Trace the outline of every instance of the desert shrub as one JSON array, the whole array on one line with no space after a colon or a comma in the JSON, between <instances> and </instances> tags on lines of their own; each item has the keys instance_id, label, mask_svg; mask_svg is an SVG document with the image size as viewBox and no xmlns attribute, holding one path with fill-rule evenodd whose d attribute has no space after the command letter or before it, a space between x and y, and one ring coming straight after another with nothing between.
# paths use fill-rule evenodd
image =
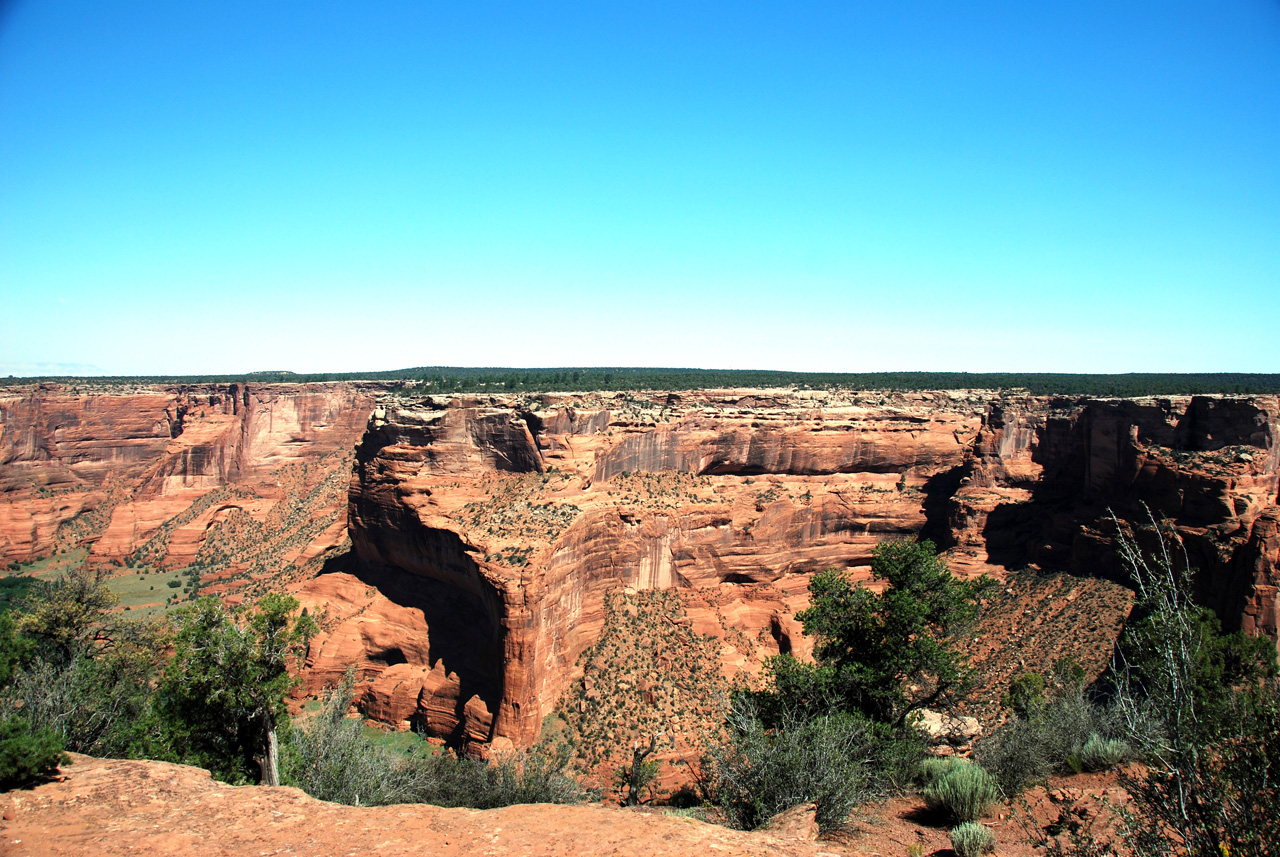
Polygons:
<instances>
[{"instance_id":1,"label":"desert shrub","mask_svg":"<svg viewBox=\"0 0 1280 857\"><path fill-rule=\"evenodd\" d=\"M63 742L58 734L47 728L34 727L25 718L14 716L0 720L0 789L7 789L27 783L34 779L53 773L59 765L68 761L63 751Z\"/></svg>"},{"instance_id":2,"label":"desert shrub","mask_svg":"<svg viewBox=\"0 0 1280 857\"><path fill-rule=\"evenodd\" d=\"M993 778L981 766L962 760L956 760L923 788L921 793L930 809L944 813L959 822L977 821L987 808L998 796L998 788Z\"/></svg>"},{"instance_id":3,"label":"desert shrub","mask_svg":"<svg viewBox=\"0 0 1280 857\"><path fill-rule=\"evenodd\" d=\"M1087 738L1078 753L1082 767L1087 756L1106 762L1121 750L1107 739L1120 739L1146 762L1144 770L1123 772L1119 780L1132 801L1117 811L1116 826L1123 848L1084 829L1072 832L1069 846L1039 840L1049 854L1090 857L1123 853L1157 857L1274 857L1280 834L1280 702L1280 684L1275 679L1275 648L1269 641L1222 634L1216 618L1191 601L1191 567L1176 530L1149 517L1149 525L1141 535L1152 550L1144 552L1118 520L1116 546L1137 590L1134 618L1126 626L1111 672L1113 702L1097 716L1098 736Z\"/></svg>"},{"instance_id":4,"label":"desert shrub","mask_svg":"<svg viewBox=\"0 0 1280 857\"><path fill-rule=\"evenodd\" d=\"M403 777L396 776L397 760L386 750L367 738L360 720L345 717L351 700L354 673L349 671L343 683L327 692L321 710L295 732L281 756L281 775L283 783L298 787L317 799L349 805L380 805L406 802L411 798Z\"/></svg>"},{"instance_id":5,"label":"desert shrub","mask_svg":"<svg viewBox=\"0 0 1280 857\"><path fill-rule=\"evenodd\" d=\"M957 764L961 764L960 760L951 757L943 758L930 756L921 760L916 769L914 781L921 791L934 785L954 768Z\"/></svg>"},{"instance_id":6,"label":"desert shrub","mask_svg":"<svg viewBox=\"0 0 1280 857\"><path fill-rule=\"evenodd\" d=\"M1144 775L1130 774L1121 776L1121 783L1132 796L1133 815L1129 818L1128 839L1134 853L1159 857L1187 854L1197 857L1274 857L1280 838L1280 754L1280 684L1273 680L1240 693L1218 726L1216 742L1178 760L1156 760Z\"/></svg>"},{"instance_id":7,"label":"desert shrub","mask_svg":"<svg viewBox=\"0 0 1280 857\"><path fill-rule=\"evenodd\" d=\"M709 750L708 759L712 772L711 797L723 806L733 826L753 830L778 813L802 803L816 803L816 822L825 832L843 823L854 806L884 794L887 789L886 758L902 753L885 730L860 717L845 713L824 715L808 719L789 716L775 729L766 729L750 700L737 698L730 712L731 739Z\"/></svg>"},{"instance_id":8,"label":"desert shrub","mask_svg":"<svg viewBox=\"0 0 1280 857\"><path fill-rule=\"evenodd\" d=\"M570 758L569 748L562 746L558 748L536 747L528 751L505 753L488 762L445 754L412 756L398 766L397 773L409 782L413 801L441 806L486 809L518 804L541 803L577 803L592 797L567 771Z\"/></svg>"},{"instance_id":9,"label":"desert shrub","mask_svg":"<svg viewBox=\"0 0 1280 857\"><path fill-rule=\"evenodd\" d=\"M1008 721L975 748L975 754L978 760L992 775L1003 795L1012 798L1032 784L1045 781L1054 769L1053 751L1043 723L1019 718Z\"/></svg>"},{"instance_id":10,"label":"desert shrub","mask_svg":"<svg viewBox=\"0 0 1280 857\"><path fill-rule=\"evenodd\" d=\"M877 795L883 797L900 794L911 789L922 761L927 757L927 746L915 731L896 732L880 728L880 738L875 748L876 756L874 767Z\"/></svg>"},{"instance_id":11,"label":"desert shrub","mask_svg":"<svg viewBox=\"0 0 1280 857\"><path fill-rule=\"evenodd\" d=\"M950 839L953 849L958 857L980 857L994 851L995 843L993 835L988 828L975 822L965 822L953 829L950 834Z\"/></svg>"},{"instance_id":12,"label":"desert shrub","mask_svg":"<svg viewBox=\"0 0 1280 857\"><path fill-rule=\"evenodd\" d=\"M1001 702L1021 717L1032 717L1047 703L1045 677L1035 672L1026 672L1012 681L1008 692Z\"/></svg>"},{"instance_id":13,"label":"desert shrub","mask_svg":"<svg viewBox=\"0 0 1280 857\"><path fill-rule=\"evenodd\" d=\"M164 756L164 744L155 734L151 687L165 654L163 627L109 612L116 601L101 574L78 568L53 581L33 586L18 610L1 622L8 630L0 630L0 669L8 678L0 692L0 710L20 712L35 732L47 730L57 735L66 750L97 755L134 756L141 755Z\"/></svg>"},{"instance_id":14,"label":"desert shrub","mask_svg":"<svg viewBox=\"0 0 1280 857\"><path fill-rule=\"evenodd\" d=\"M1095 732L1082 746L1078 753L1074 754L1082 771L1100 771L1114 767L1132 757L1132 751L1128 744L1120 739L1105 738Z\"/></svg>"},{"instance_id":15,"label":"desert shrub","mask_svg":"<svg viewBox=\"0 0 1280 857\"><path fill-rule=\"evenodd\" d=\"M641 795L647 791L652 798L652 789L660 770L660 766L657 760L643 758L637 750L631 763L620 766L616 773L614 785L623 806L637 806L641 801Z\"/></svg>"},{"instance_id":16,"label":"desert shrub","mask_svg":"<svg viewBox=\"0 0 1280 857\"><path fill-rule=\"evenodd\" d=\"M577 803L588 796L579 783L565 772L569 761L567 747L554 750L543 748L505 754L490 763L451 755L422 752L400 757L374 743L365 734L360 720L346 717L352 697L353 673L349 673L344 682L326 694L322 710L295 732L282 758L282 779L319 799L352 805L382 805L398 803L428 803L441 806L485 809L523 803Z\"/></svg>"},{"instance_id":17,"label":"desert shrub","mask_svg":"<svg viewBox=\"0 0 1280 857\"><path fill-rule=\"evenodd\" d=\"M1046 781L1050 774L1080 765L1082 748L1094 737L1103 742L1117 741L1126 729L1113 706L1103 706L1089 701L1076 677L1055 681L1055 696L1049 703L1028 706L1029 715L1012 717L988 737L978 742L974 752L980 764L990 772L1004 795L1010 799L1030 785Z\"/></svg>"},{"instance_id":18,"label":"desert shrub","mask_svg":"<svg viewBox=\"0 0 1280 857\"><path fill-rule=\"evenodd\" d=\"M1191 601L1191 571L1176 531L1151 519L1147 534L1155 548L1147 554L1120 527L1116 545L1137 587L1136 620L1127 624L1115 667L1117 710L1122 722L1141 726L1129 732L1147 763L1146 773L1122 776L1121 783L1133 798L1125 830L1131 852L1162 857L1169 855L1271 857L1280 838L1280 781L1280 685L1275 680L1275 648L1269 641L1222 634L1214 617Z\"/></svg>"}]
</instances>

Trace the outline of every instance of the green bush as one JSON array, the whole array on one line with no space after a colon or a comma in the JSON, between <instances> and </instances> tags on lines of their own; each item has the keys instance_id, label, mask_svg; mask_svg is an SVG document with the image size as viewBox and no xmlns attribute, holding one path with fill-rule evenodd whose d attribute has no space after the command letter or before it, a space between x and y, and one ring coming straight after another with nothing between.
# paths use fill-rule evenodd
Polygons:
<instances>
[{"instance_id":1,"label":"green bush","mask_svg":"<svg viewBox=\"0 0 1280 857\"><path fill-rule=\"evenodd\" d=\"M855 805L885 794L891 786L889 773L901 765L899 757L910 752L885 729L852 714L831 714L805 719L790 715L775 729L766 729L749 698L736 698L730 714L731 740L710 750L707 761L711 771L710 798L723 806L732 824L741 829L755 829L777 814L799 804L816 803L816 821L823 831L842 825Z\"/></svg>"},{"instance_id":2,"label":"green bush","mask_svg":"<svg viewBox=\"0 0 1280 857\"><path fill-rule=\"evenodd\" d=\"M371 741L364 733L362 721L345 717L351 698L353 673L349 673L344 683L326 694L323 708L300 729L295 730L281 757L281 782L298 787L317 799L349 805L382 805L408 802L413 798L402 777L395 776L397 760L384 748Z\"/></svg>"},{"instance_id":3,"label":"green bush","mask_svg":"<svg viewBox=\"0 0 1280 857\"><path fill-rule=\"evenodd\" d=\"M992 833L983 825L973 822L966 822L959 825L951 831L950 838L953 849L958 857L980 857L995 850L995 842Z\"/></svg>"},{"instance_id":4,"label":"green bush","mask_svg":"<svg viewBox=\"0 0 1280 857\"><path fill-rule=\"evenodd\" d=\"M1059 691L1059 695L1046 705L1031 709L1031 717L1013 717L975 747L975 755L980 764L990 772L1004 795L1010 799L1030 785L1045 782L1051 773L1079 766L1083 747L1095 736L1104 743L1116 739L1125 726L1119 722L1113 709L1093 704L1086 698L1080 685L1073 683ZM1126 747L1125 758L1129 757Z\"/></svg>"},{"instance_id":5,"label":"green bush","mask_svg":"<svg viewBox=\"0 0 1280 857\"><path fill-rule=\"evenodd\" d=\"M1106 738L1094 733L1083 745L1075 757L1079 762L1080 768L1085 771L1099 771L1108 769L1120 764L1132 757L1132 751L1128 744L1118 739Z\"/></svg>"},{"instance_id":6,"label":"green bush","mask_svg":"<svg viewBox=\"0 0 1280 857\"><path fill-rule=\"evenodd\" d=\"M961 764L960 760L952 758L927 757L919 762L916 771L914 781L921 791L933 786L954 768L957 764Z\"/></svg>"},{"instance_id":7,"label":"green bush","mask_svg":"<svg viewBox=\"0 0 1280 857\"><path fill-rule=\"evenodd\" d=\"M993 778L981 766L962 760L956 760L941 773L935 772L932 782L925 786L921 793L930 809L942 812L959 822L975 821L981 817L987 808L998 796L998 788Z\"/></svg>"},{"instance_id":8,"label":"green bush","mask_svg":"<svg viewBox=\"0 0 1280 857\"><path fill-rule=\"evenodd\" d=\"M63 742L58 734L47 728L34 727L24 718L13 716L0 721L0 789L7 790L55 772L59 764L64 764L70 760L63 752Z\"/></svg>"},{"instance_id":9,"label":"green bush","mask_svg":"<svg viewBox=\"0 0 1280 857\"><path fill-rule=\"evenodd\" d=\"M786 711L814 717L836 708L900 728L911 712L927 704L937 707L962 697L972 685L972 670L966 657L954 643L976 619L978 600L991 579L961 580L952 575L930 541L893 540L880 543L872 553L871 576L889 585L875 593L836 568L819 572L809 580L810 606L797 614L807 636L815 637L814 665L781 654L769 660L771 688L751 694L760 708L760 716L772 727Z\"/></svg>"},{"instance_id":10,"label":"green bush","mask_svg":"<svg viewBox=\"0 0 1280 857\"><path fill-rule=\"evenodd\" d=\"M352 805L384 805L398 803L427 803L440 806L485 809L524 803L575 803L589 797L580 784L565 772L569 761L567 748L542 748L505 754L490 763L445 754L415 753L403 759L373 743L364 733L360 720L345 717L350 704L353 677L350 673L344 683L327 694L323 710L296 732L282 759L282 777L287 784L294 785L319 799Z\"/></svg>"},{"instance_id":11,"label":"green bush","mask_svg":"<svg viewBox=\"0 0 1280 857\"><path fill-rule=\"evenodd\" d=\"M443 754L429 758L436 772L447 774L433 792L424 793L420 800L442 806L465 806L483 809L530 803L578 803L593 797L567 771L571 754L567 746L554 747L535 747L527 751L506 753L489 762L457 758Z\"/></svg>"},{"instance_id":12,"label":"green bush","mask_svg":"<svg viewBox=\"0 0 1280 857\"><path fill-rule=\"evenodd\" d=\"M1124 829L1130 852L1161 857L1168 855L1274 857L1280 837L1280 785L1275 774L1280 768L1280 683L1276 682L1275 646L1265 638L1246 639L1239 633L1223 635L1214 615L1192 602L1192 569L1177 531L1151 517L1145 538L1154 551L1145 554L1117 523L1117 549L1132 575L1137 593L1135 616L1126 626L1117 657L1116 698L1124 722L1145 721L1147 725L1123 736L1151 762L1145 773L1130 772L1119 781L1133 799Z\"/></svg>"},{"instance_id":13,"label":"green bush","mask_svg":"<svg viewBox=\"0 0 1280 857\"><path fill-rule=\"evenodd\" d=\"M1043 722L1016 718L1008 721L989 737L979 743L975 749L975 754L980 763L991 773L1003 795L1011 799L1032 784L1045 782L1060 761L1054 758L1053 744Z\"/></svg>"},{"instance_id":14,"label":"green bush","mask_svg":"<svg viewBox=\"0 0 1280 857\"><path fill-rule=\"evenodd\" d=\"M0 678L0 711L20 711L35 733L45 729L57 735L63 749L95 755L133 756L147 751L152 756L163 755L152 736L151 689L166 648L161 627L111 612L116 600L100 573L78 568L51 582L41 582L29 593L20 610L0 621Z\"/></svg>"},{"instance_id":15,"label":"green bush","mask_svg":"<svg viewBox=\"0 0 1280 857\"><path fill-rule=\"evenodd\" d=\"M1045 677L1035 672L1026 672L1011 681L1009 691L1001 702L1022 717L1032 717L1040 711L1047 702Z\"/></svg>"}]
</instances>

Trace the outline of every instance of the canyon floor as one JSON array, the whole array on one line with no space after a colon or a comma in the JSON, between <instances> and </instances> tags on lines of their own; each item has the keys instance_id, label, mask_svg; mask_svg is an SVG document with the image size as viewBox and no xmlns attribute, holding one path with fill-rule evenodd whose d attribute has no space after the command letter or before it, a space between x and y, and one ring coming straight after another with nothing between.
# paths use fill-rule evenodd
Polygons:
<instances>
[{"instance_id":1,"label":"canyon floor","mask_svg":"<svg viewBox=\"0 0 1280 857\"><path fill-rule=\"evenodd\" d=\"M291 787L231 786L214 781L205 770L159 762L106 760L76 755L54 781L0 795L0 852L11 857L50 857L54 855L201 854L250 857L272 854L320 856L373 854L395 857L428 853L444 855L656 855L780 855L784 857L903 855L919 846L923 855L951 855L946 827L927 817L918 798L904 797L865 809L846 830L829 839L813 840L816 830L802 809L779 816L773 829L748 833L647 808L624 809L613 806L522 805L484 811L415 805L362 808L320 802ZM1054 782L1052 790L1036 789L1028 794L1030 808L1040 826L1055 821L1064 801L1123 798L1111 776L1087 775ZM1003 857L1029 857L1036 852L1008 807L996 807L986 819Z\"/></svg>"}]
</instances>

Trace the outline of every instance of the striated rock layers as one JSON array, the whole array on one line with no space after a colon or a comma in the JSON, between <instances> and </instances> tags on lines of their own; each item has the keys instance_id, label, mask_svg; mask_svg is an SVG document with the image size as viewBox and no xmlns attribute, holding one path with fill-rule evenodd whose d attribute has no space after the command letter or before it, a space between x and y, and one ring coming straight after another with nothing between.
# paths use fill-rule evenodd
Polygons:
<instances>
[{"instance_id":1,"label":"striated rock layers","mask_svg":"<svg viewBox=\"0 0 1280 857\"><path fill-rule=\"evenodd\" d=\"M391 722L417 722L436 736L465 741L529 744L580 669L576 662L604 627L605 592L618 587L683 590L691 627L720 640L723 671L752 673L766 655L805 645L793 613L805 603L808 574L833 565L866 577L871 550L883 538L926 534L950 549L949 561L958 574L996 573L1028 566L1104 576L1120 574L1110 542L1109 508L1124 522L1143 522L1142 503L1177 525L1196 568L1198 592L1232 626L1276 637L1278 419L1277 397L1104 400L1049 399L980 393L902 394L745 393L425 399L379 406L358 449L350 490L349 532L364 569L359 575L327 575L309 585L303 599L330 606L325 633L312 648L307 682L314 691L356 661L366 681L362 708Z\"/></svg>"},{"instance_id":2,"label":"striated rock layers","mask_svg":"<svg viewBox=\"0 0 1280 857\"><path fill-rule=\"evenodd\" d=\"M0 562L19 562L74 548L88 549L90 562L130 561L175 567L198 563L213 576L306 562L345 539L346 494L351 451L363 430L381 386L338 384L219 385L77 392L61 385L17 385L0 389Z\"/></svg>"}]
</instances>

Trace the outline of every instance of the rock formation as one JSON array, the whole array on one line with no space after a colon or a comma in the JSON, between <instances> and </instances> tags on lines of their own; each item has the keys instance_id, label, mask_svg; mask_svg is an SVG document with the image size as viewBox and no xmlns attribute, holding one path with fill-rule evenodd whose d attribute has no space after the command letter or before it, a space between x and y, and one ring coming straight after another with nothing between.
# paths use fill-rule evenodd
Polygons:
<instances>
[{"instance_id":1,"label":"rock formation","mask_svg":"<svg viewBox=\"0 0 1280 857\"><path fill-rule=\"evenodd\" d=\"M1111 545L1111 509L1126 528L1145 521L1144 505L1176 526L1197 569L1197 593L1233 627L1276 637L1278 402L1276 396L1125 400L1067 400L980 393L860 395L823 392L430 399L381 404L356 453L349 512L351 536L365 571L325 585L364 588L368 602L349 618L334 617L312 655L313 689L355 659L369 681L365 707L394 722L422 721L438 737L529 744L581 669L577 659L601 633L610 589L678 589L703 603L688 609L689 622L720 640L725 674L756 671L765 656L803 643L793 614L804 605L809 573L834 565L865 579L871 551L884 538L925 534L950 549L949 561L958 574L1003 573L1028 566L1102 577L1122 575ZM396 647L372 633L383 595L411 622L414 645Z\"/></svg>"},{"instance_id":2,"label":"rock formation","mask_svg":"<svg viewBox=\"0 0 1280 857\"><path fill-rule=\"evenodd\" d=\"M317 692L355 664L363 679L360 706L372 716L463 744L521 745L532 742L573 683L616 674L636 692L637 705L680 706L675 697L637 686L677 661L658 651L675 640L714 656L724 679L748 679L773 652L807 650L795 613L805 605L809 574L836 565L865 580L873 547L886 537L927 535L944 548L953 571L1007 577L1007 589L989 614L1010 631L974 650L991 682L1005 682L1013 668L1036 668L1067 637L1105 650L1129 608L1112 542L1115 523L1142 535L1147 511L1177 526L1199 595L1232 628L1276 638L1278 629L1280 399L1274 396L1093 400L976 392L896 394L802 391L397 398L373 384L267 384L76 392L63 386L17 385L0 389L0 561L22 562L57 551L84 550L92 563L196 568L207 590L238 598L268 585L289 585L324 620L304 677L306 691ZM627 658L597 652L592 674L580 660L606 628L606 594L618 590L669 590L681 599L658 612L683 630L664 639L661 627L627 630ZM1008 574L1026 567L1079 575L1079 584ZM360 561L326 563L347 540ZM1079 634L1064 634L1083 610L1090 615Z\"/></svg>"},{"instance_id":3,"label":"rock formation","mask_svg":"<svg viewBox=\"0 0 1280 857\"><path fill-rule=\"evenodd\" d=\"M227 588L227 578L272 574L287 566L302 566L346 539L345 513L350 454L363 429L381 387L346 384L248 386L235 384L131 390L111 389L80 393L58 385L21 385L0 389L0 562L25 562L60 550L87 549L89 562L181 567L199 563L215 587Z\"/></svg>"}]
</instances>

